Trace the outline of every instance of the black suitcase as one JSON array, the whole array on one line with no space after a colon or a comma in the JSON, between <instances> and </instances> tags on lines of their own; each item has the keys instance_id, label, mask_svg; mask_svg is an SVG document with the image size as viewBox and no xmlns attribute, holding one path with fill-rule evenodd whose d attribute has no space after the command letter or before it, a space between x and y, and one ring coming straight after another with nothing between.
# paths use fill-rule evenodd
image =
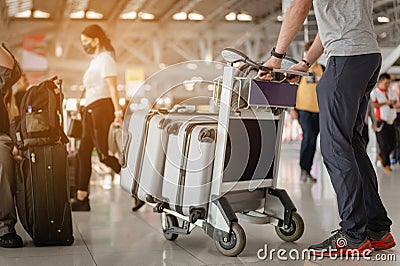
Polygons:
<instances>
[{"instance_id":1,"label":"black suitcase","mask_svg":"<svg viewBox=\"0 0 400 266\"><path fill-rule=\"evenodd\" d=\"M69 178L70 198L75 198L77 190L77 184L78 170L79 168L77 152L71 152L73 153L69 153L67 158L68 160L68 168Z\"/></svg>"},{"instance_id":2,"label":"black suitcase","mask_svg":"<svg viewBox=\"0 0 400 266\"><path fill-rule=\"evenodd\" d=\"M72 225L71 209L69 199L69 184L67 166L67 152L64 144L56 144L54 145L30 147L22 153L23 160L18 164L17 175L17 191L16 195L18 215L23 226L32 238L35 246L66 245L71 245L74 241Z\"/></svg>"}]
</instances>

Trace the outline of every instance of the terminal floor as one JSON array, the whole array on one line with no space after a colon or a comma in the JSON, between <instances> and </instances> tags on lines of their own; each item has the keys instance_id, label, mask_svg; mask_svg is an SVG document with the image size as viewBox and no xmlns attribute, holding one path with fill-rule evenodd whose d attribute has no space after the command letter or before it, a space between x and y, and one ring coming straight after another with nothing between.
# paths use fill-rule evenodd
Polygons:
<instances>
[{"instance_id":1,"label":"terminal floor","mask_svg":"<svg viewBox=\"0 0 400 266\"><path fill-rule=\"evenodd\" d=\"M190 236L179 236L175 243L164 239L161 229L159 214L153 213L151 207L147 206L135 213L130 211L132 200L117 184L105 189L97 182L92 182L91 193L91 201L92 211L84 213L73 213L75 243L69 247L35 247L18 222L16 229L24 239L25 247L18 249L0 249L0 266L24 265L39 266L83 266L96 265L101 266L134 265L271 265L400 265L400 211L399 207L400 173L400 165L393 167L393 172L389 174L384 173L381 167L376 166L379 182L380 194L393 222L392 232L399 245L389 251L373 252L370 262L363 259L347 261L326 258L322 260L316 259L280 260L275 252L272 257L262 260L257 257L258 250L267 246L268 250L275 249L284 249L288 252L294 248L300 253L310 245L321 241L330 235L331 231L338 228L339 221L335 196L329 178L324 167L319 152L316 156L312 173L318 179L317 183L301 183L299 179L300 173L298 165L298 145L283 145L278 186L287 190L305 222L305 231L303 237L294 243L286 243L279 239L272 225L256 225L242 222L247 238L246 249L237 257L225 257L218 252L212 240L197 227ZM396 261L376 261L393 255Z\"/></svg>"}]
</instances>

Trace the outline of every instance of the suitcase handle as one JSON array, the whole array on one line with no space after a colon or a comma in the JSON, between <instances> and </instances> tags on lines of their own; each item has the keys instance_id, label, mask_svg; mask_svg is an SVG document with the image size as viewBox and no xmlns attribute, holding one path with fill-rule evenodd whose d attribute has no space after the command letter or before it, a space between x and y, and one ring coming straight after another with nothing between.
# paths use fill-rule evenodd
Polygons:
<instances>
[{"instance_id":1,"label":"suitcase handle","mask_svg":"<svg viewBox=\"0 0 400 266\"><path fill-rule=\"evenodd\" d=\"M179 129L182 123L173 123L168 125L167 125L166 129L168 134L173 135L177 135L179 131Z\"/></svg>"},{"instance_id":2,"label":"suitcase handle","mask_svg":"<svg viewBox=\"0 0 400 266\"><path fill-rule=\"evenodd\" d=\"M205 128L201 130L198 137L199 142L211 143L215 141L216 137L216 133L215 129L209 129Z\"/></svg>"}]
</instances>

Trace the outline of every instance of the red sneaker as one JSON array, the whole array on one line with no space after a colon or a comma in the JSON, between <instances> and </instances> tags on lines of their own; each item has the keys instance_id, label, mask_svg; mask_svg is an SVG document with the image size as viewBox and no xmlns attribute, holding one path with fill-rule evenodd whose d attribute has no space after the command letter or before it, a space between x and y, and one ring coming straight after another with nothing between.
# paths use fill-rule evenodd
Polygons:
<instances>
[{"instance_id":1,"label":"red sneaker","mask_svg":"<svg viewBox=\"0 0 400 266\"><path fill-rule=\"evenodd\" d=\"M390 232L386 231L376 232L368 230L368 237L371 243L372 248L376 251L389 249L395 246L396 244L394 240L393 236Z\"/></svg>"},{"instance_id":2,"label":"red sneaker","mask_svg":"<svg viewBox=\"0 0 400 266\"><path fill-rule=\"evenodd\" d=\"M340 230L335 230L333 235L321 243L319 244L312 245L308 248L311 255L324 257L333 256L340 255L338 256L349 255L357 255L368 256L372 251L370 240L368 238L362 239L355 239L351 237L346 233Z\"/></svg>"}]
</instances>

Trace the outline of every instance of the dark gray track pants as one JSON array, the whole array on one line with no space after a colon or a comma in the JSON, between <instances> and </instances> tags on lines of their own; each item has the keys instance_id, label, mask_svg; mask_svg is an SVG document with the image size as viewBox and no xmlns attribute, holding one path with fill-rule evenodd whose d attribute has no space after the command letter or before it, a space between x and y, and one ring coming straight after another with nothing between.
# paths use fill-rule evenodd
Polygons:
<instances>
[{"instance_id":1,"label":"dark gray track pants","mask_svg":"<svg viewBox=\"0 0 400 266\"><path fill-rule=\"evenodd\" d=\"M15 186L16 180L15 167L15 163L11 153L13 145L9 136L0 133L0 237L6 234L15 232L14 227L17 221L16 209L14 204Z\"/></svg>"},{"instance_id":2,"label":"dark gray track pants","mask_svg":"<svg viewBox=\"0 0 400 266\"><path fill-rule=\"evenodd\" d=\"M340 227L351 236L355 238L363 238L367 228L375 231L390 230L391 221L388 217L378 192L377 178L371 162L366 152L362 131L370 93L377 81L382 60L380 53L354 56L333 56L329 58L326 70L317 87L318 100L320 111L320 126L321 152L333 186L336 193L339 213L341 220Z\"/></svg>"}]
</instances>

